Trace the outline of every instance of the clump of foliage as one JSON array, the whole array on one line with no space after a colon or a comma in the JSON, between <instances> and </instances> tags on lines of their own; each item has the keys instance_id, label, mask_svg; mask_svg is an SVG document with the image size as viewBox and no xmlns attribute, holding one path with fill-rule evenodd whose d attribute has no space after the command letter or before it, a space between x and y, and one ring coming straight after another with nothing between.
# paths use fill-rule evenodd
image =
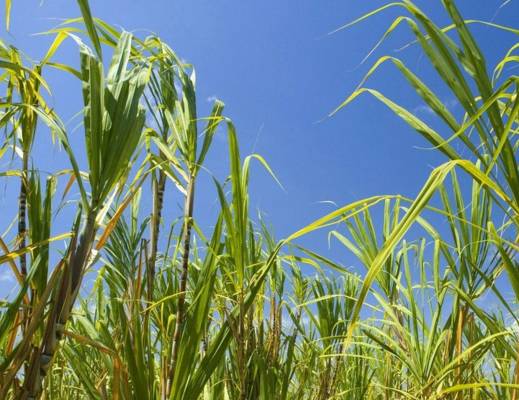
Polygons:
<instances>
[{"instance_id":1,"label":"clump of foliage","mask_svg":"<svg viewBox=\"0 0 519 400\"><path fill-rule=\"evenodd\" d=\"M18 283L16 295L3 302L0 320L0 399L207 399L517 399L519 394L519 322L507 291L519 297L518 245L519 175L516 152L519 108L518 77L507 73L518 61L519 42L510 49L491 74L469 26L482 21L464 21L452 0L441 1L453 24L440 28L410 0L389 4L353 22L357 23L395 6L405 12L392 23L383 40L400 24L407 24L432 66L464 109L461 120L451 113L431 88L400 59L384 55L375 62L358 88L338 109L366 92L385 104L446 156L447 161L433 171L415 200L396 195L360 199L325 216L277 242L262 220L248 214L250 162L256 161L274 175L263 158L255 154L242 158L234 125L224 113L224 103L216 101L209 116L198 116L194 70L157 36L139 38L92 17L87 0L77 0L83 17L63 24L50 32L55 38L42 62L26 64L19 50L0 41L1 89L0 124L5 134L0 149L0 158L12 153L14 169L1 171L3 178L19 182L18 214L0 241L2 268L10 268ZM44 76L50 68L75 77L83 94L84 155L77 156L64 123L47 103L49 88ZM197 180L218 129L226 130L228 140L229 178L213 184L219 208L211 228L199 227L195 217ZM438 130L366 83L383 63L393 64L442 124ZM365 267L365 274L355 274L335 262L296 244L297 238L323 228ZM41 178L34 137L49 131L63 149L70 167ZM75 41L79 50L80 69L56 61L56 51L66 39ZM54 216L66 206L75 208L66 232L56 232ZM484 299L490 295L500 304L499 313L484 306ZM181 214L171 219L170 202L181 199ZM316 267L316 276L301 273L303 264ZM85 274L96 276L92 285L84 285ZM493 24L491 29L515 30ZM146 197L151 201L150 211L144 206ZM410 230L419 227L420 238Z\"/></svg>"}]
</instances>

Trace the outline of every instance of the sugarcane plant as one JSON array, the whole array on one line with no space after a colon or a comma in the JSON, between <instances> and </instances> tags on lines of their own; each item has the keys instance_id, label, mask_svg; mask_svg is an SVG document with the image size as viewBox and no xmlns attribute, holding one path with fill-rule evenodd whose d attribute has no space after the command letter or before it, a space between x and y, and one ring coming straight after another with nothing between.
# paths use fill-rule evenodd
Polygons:
<instances>
[{"instance_id":1,"label":"sugarcane plant","mask_svg":"<svg viewBox=\"0 0 519 400\"><path fill-rule=\"evenodd\" d=\"M452 23L440 27L411 0L389 3L339 29L345 29L394 7L402 10L370 54L402 23L410 29L415 41L406 45L419 47L464 110L456 114L443 104L433 87L409 68L404 57L382 56L374 62L355 91L334 112L346 111L362 93L374 96L429 141L448 161L436 168L415 198L384 194L354 201L302 227L278 241L263 216L251 213L250 189L253 163L259 164L279 184L265 159L256 153L242 157L237 129L218 99L206 115L197 97L195 70L158 36L137 37L93 16L87 0L77 0L81 17L68 20L47 32L53 39L41 62L26 61L21 50L0 41L0 127L4 135L0 148L0 159L9 165L0 175L8 184L16 180L17 212L0 237L0 267L8 267L17 281L12 295L0 303L0 399L186 399L213 400L442 399L517 399L519 395L519 322L515 303L519 295L517 230L519 183L516 158L519 105L515 67L519 44L513 45L491 73L470 28L473 23L515 34L517 29L462 18L453 0L441 1ZM70 130L48 104L52 89L44 77L49 68L73 77L82 92L82 148L69 140ZM383 64L393 64L438 120L437 129L381 92L365 85ZM43 170L34 141L50 134L70 166L57 171ZM345 266L298 241L316 230L325 230L336 254L353 256L355 268ZM210 173L210 154L216 134L227 140L228 175L220 181ZM217 207L210 224L198 218L196 199L211 195ZM79 68L60 63L58 50L66 40L78 48ZM197 184L202 173L212 177L212 189ZM6 16L12 4L6 0Z\"/></svg>"}]
</instances>

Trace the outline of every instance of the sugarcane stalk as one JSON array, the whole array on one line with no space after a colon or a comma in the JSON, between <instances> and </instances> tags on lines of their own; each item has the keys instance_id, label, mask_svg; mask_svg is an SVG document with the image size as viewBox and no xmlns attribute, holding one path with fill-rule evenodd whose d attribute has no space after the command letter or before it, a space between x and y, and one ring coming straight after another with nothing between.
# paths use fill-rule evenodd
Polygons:
<instances>
[{"instance_id":1,"label":"sugarcane stalk","mask_svg":"<svg viewBox=\"0 0 519 400\"><path fill-rule=\"evenodd\" d=\"M179 293L173 341L171 351L171 355L169 375L166 391L166 396L168 399L171 392L173 379L175 374L176 362L178 358L178 354L185 314L184 310L187 284L190 250L191 234L194 199L194 177L192 174L189 179L186 194L184 213L184 224L182 241L183 245L181 273Z\"/></svg>"},{"instance_id":2,"label":"sugarcane stalk","mask_svg":"<svg viewBox=\"0 0 519 400\"><path fill-rule=\"evenodd\" d=\"M153 205L151 223L151 228L150 253L147 264L149 270L148 275L148 301L153 301L153 291L156 268L156 263L158 248L158 243L160 231L160 223L162 215L164 195L166 183L166 176L164 172L160 170L159 173L158 180L154 181L153 188Z\"/></svg>"},{"instance_id":3,"label":"sugarcane stalk","mask_svg":"<svg viewBox=\"0 0 519 400\"><path fill-rule=\"evenodd\" d=\"M27 223L26 225L27 204L28 182L28 161L29 155L28 151L23 151L23 155L20 185L18 212L18 251L26 247ZM25 253L20 255L20 272L24 279L27 274L27 258Z\"/></svg>"},{"instance_id":4,"label":"sugarcane stalk","mask_svg":"<svg viewBox=\"0 0 519 400\"><path fill-rule=\"evenodd\" d=\"M18 250L23 250L26 246L27 226L26 222L27 206L28 180L28 164L29 152L24 149L22 157L22 165L19 196L18 211L18 229L17 236ZM20 312L21 325L20 325L22 334L24 334L29 321L30 309L23 308ZM27 275L27 257L25 253L22 253L19 260L20 264L20 274L23 280Z\"/></svg>"},{"instance_id":5,"label":"sugarcane stalk","mask_svg":"<svg viewBox=\"0 0 519 400\"><path fill-rule=\"evenodd\" d=\"M43 380L48 372L62 336L63 329L69 318L73 306L77 297L85 269L89 261L97 228L96 219L96 212L90 211L77 248L74 241L70 244L74 247L70 254L68 264L63 273L59 290L53 306L46 322L44 338L40 347L35 348L31 357L22 393L20 397L21 400L30 400L37 399L41 393Z\"/></svg>"}]
</instances>

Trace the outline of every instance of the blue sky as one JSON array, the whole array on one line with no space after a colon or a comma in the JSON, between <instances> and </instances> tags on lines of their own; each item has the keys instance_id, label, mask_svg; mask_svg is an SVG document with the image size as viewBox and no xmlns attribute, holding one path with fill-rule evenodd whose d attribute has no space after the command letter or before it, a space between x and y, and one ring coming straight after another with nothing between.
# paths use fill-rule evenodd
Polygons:
<instances>
[{"instance_id":1,"label":"blue sky","mask_svg":"<svg viewBox=\"0 0 519 400\"><path fill-rule=\"evenodd\" d=\"M226 102L226 113L236 124L243 155L257 151L267 160L286 189L282 191L259 165L252 172L251 210L261 209L279 239L332 209L324 200L341 205L372 195L398 193L412 197L416 194L433 167L445 160L435 151L420 149L428 144L382 105L372 98L363 97L332 118L326 117L355 87L377 57L388 53L404 59L413 70L430 82L448 106L456 112L458 105L435 75L415 45L400 53L395 50L412 40L408 28L402 26L364 65L359 64L401 10L390 10L354 27L329 35L329 32L386 2L353 0L312 1L308 0L263 1L215 0L90 0L93 15L143 36L154 31L183 58L196 66L200 116L209 113L211 99L216 97ZM44 0L42 4L14 1L11 33L1 32L5 41L14 44L35 59L41 58L52 38L32 34L48 30L62 19L80 16L75 0ZM53 90L53 105L67 123L77 152L81 154L82 128L77 128L80 119L70 120L82 109L78 82L61 74L50 73L47 77ZM519 14L519 1L508 1L500 10L503 0L459 0L458 4L465 17L488 20L513 26ZM368 83L429 120L430 115L395 70L387 65ZM485 27L473 27L491 66L503 55L515 38ZM34 150L37 167L48 171L65 165L65 155L51 147L48 132L42 132ZM216 206L216 198L208 173L201 177L197 201L197 217L205 224L211 224ZM227 170L225 134L221 132L207 160L208 169L222 180ZM17 185L2 183L0 205L8 211L0 214L0 227L2 232L15 216L13 197ZM439 1L416 1L441 25L448 21ZM79 55L71 41L56 56L62 62L77 64ZM180 202L179 195L171 193L170 215L177 214L175 204ZM2 170L6 167L6 160L0 160Z\"/></svg>"}]
</instances>

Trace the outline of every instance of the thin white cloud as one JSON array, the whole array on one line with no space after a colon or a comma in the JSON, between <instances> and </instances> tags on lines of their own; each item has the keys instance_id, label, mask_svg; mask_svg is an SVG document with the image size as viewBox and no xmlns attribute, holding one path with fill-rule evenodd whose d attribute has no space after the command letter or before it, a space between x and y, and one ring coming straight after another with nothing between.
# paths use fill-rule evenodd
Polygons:
<instances>
[{"instance_id":1,"label":"thin white cloud","mask_svg":"<svg viewBox=\"0 0 519 400\"><path fill-rule=\"evenodd\" d=\"M447 108L452 111L455 107L459 104L457 99L453 98L451 98L447 100L446 99L445 103L444 103Z\"/></svg>"},{"instance_id":2,"label":"thin white cloud","mask_svg":"<svg viewBox=\"0 0 519 400\"><path fill-rule=\"evenodd\" d=\"M413 109L413 113L416 114L424 114L424 113L432 115L434 114L434 112L431 107L424 105L419 105L421 106L417 106Z\"/></svg>"},{"instance_id":3,"label":"thin white cloud","mask_svg":"<svg viewBox=\"0 0 519 400\"><path fill-rule=\"evenodd\" d=\"M435 113L432 108L427 105L419 105L413 108L413 113L418 114L425 114L434 115ZM457 99L455 98L449 98L445 100L444 99L443 103L446 108L451 112L457 107L459 103Z\"/></svg>"}]
</instances>

